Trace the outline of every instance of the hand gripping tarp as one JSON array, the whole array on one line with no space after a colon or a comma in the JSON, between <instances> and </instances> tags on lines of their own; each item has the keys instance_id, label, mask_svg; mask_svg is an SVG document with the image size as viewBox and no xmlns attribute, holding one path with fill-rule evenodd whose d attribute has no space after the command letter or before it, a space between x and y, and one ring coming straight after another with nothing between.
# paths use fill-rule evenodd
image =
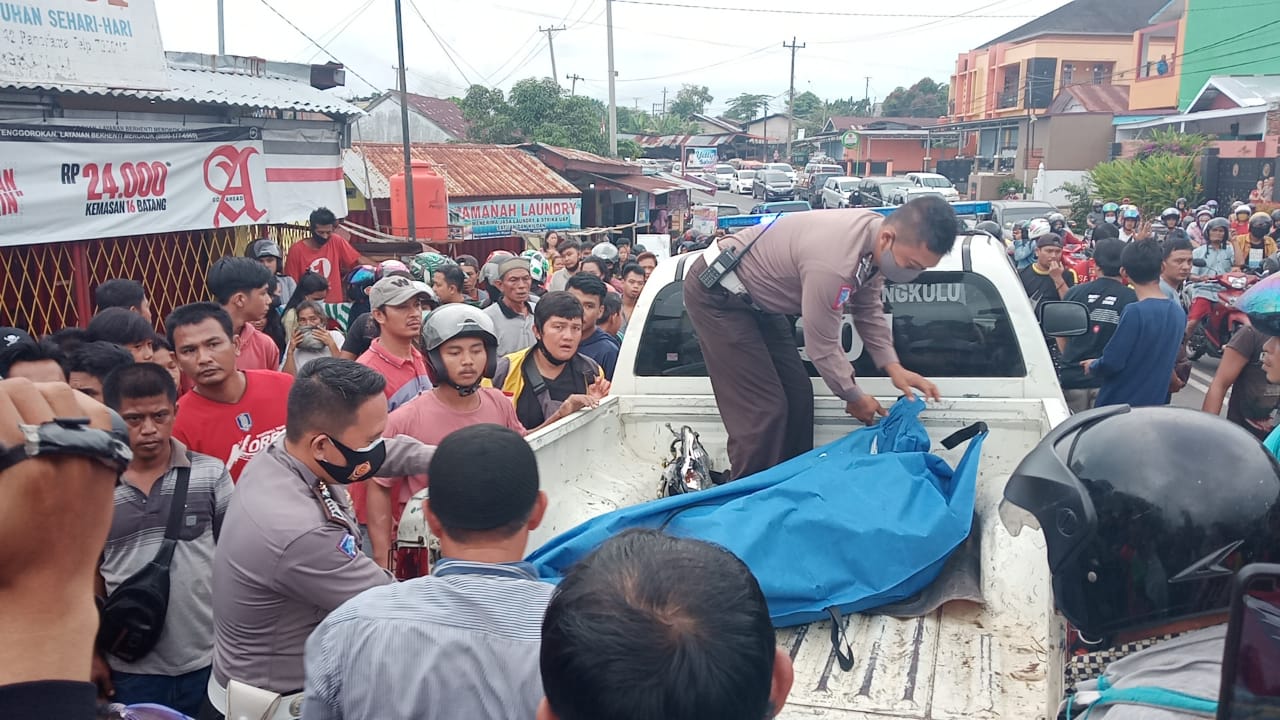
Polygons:
<instances>
[{"instance_id":1,"label":"hand gripping tarp","mask_svg":"<svg viewBox=\"0 0 1280 720\"><path fill-rule=\"evenodd\" d=\"M877 425L859 429L838 440L756 474L712 489L656 500L598 516L548 541L528 557L544 579L558 581L571 566L613 535L632 528L662 529L671 535L701 539L721 545L743 560L759 581L776 627L785 627L872 608L906 599L929 585L970 532L981 447L988 430L983 422L967 427L942 442L947 449L972 439L955 470L929 450L930 440L918 417L925 402L901 399Z\"/></svg>"}]
</instances>

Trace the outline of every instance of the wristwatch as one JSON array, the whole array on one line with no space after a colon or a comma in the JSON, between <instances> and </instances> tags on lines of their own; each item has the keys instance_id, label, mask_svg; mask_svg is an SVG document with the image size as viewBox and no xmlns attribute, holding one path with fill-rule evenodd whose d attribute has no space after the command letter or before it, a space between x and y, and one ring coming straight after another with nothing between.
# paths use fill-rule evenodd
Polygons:
<instances>
[{"instance_id":1,"label":"wristwatch","mask_svg":"<svg viewBox=\"0 0 1280 720\"><path fill-rule=\"evenodd\" d=\"M40 424L18 424L25 440L23 444L7 448L0 448L0 473L22 461L39 456L66 455L75 455L99 461L118 474L125 470L132 458L132 453L127 441L127 431L120 416L112 411L112 432L90 427L88 418L56 418L52 421Z\"/></svg>"}]
</instances>

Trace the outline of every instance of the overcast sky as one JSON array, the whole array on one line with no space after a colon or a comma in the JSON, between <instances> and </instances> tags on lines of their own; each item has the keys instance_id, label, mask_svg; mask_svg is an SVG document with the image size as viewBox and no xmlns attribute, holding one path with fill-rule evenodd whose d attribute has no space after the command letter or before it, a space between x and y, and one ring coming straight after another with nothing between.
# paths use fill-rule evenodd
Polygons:
<instances>
[{"instance_id":1,"label":"overcast sky","mask_svg":"<svg viewBox=\"0 0 1280 720\"><path fill-rule=\"evenodd\" d=\"M661 101L664 86L670 100L683 82L707 85L714 98L710 112L723 112L729 98L744 92L778 95L772 110L782 108L788 84L790 51L781 46L793 37L806 45L796 55L796 92L811 90L823 98L862 97L870 75L870 95L880 100L896 86L909 85L925 75L946 83L958 54L1064 4L1066 0L928 0L876 3L811 0L614 0L613 11L618 103L647 109ZM567 74L581 75L577 92L607 100L605 0L403 0L409 90L437 96L463 95L469 82L506 88L522 78L552 74L546 36L538 27L566 26L553 38L560 83L568 87ZM283 61L322 62L330 58L268 7L267 3L348 66L347 87L361 96L371 91L365 80L380 89L395 87L395 25L393 0L225 0L228 53ZM212 53L217 51L216 0L156 0L165 49ZM447 55L426 24L449 49Z\"/></svg>"}]
</instances>

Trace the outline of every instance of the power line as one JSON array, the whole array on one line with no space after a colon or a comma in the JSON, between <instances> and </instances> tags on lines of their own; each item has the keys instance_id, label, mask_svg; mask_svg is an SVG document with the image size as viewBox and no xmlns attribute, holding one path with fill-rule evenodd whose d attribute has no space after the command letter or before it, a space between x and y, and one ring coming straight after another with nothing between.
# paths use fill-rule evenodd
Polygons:
<instances>
[{"instance_id":1,"label":"power line","mask_svg":"<svg viewBox=\"0 0 1280 720\"><path fill-rule=\"evenodd\" d=\"M919 13L876 13L804 10L792 10L703 5L672 2L659 2L655 0L612 0L619 3L672 8L787 15L844 17L897 18L921 18L954 19L956 15L946 15ZM1002 14L1000 15L968 15L964 17L972 18L1005 19L1026 19L1040 17L1036 15L1016 14Z\"/></svg>"},{"instance_id":2,"label":"power line","mask_svg":"<svg viewBox=\"0 0 1280 720\"><path fill-rule=\"evenodd\" d=\"M334 61L343 65L344 68L354 76L359 79L375 91L381 92L382 89L365 78L348 65L344 63L331 53L325 45L321 44L300 28L273 6L266 0L259 1L293 29L309 41L314 45L319 48Z\"/></svg>"},{"instance_id":3,"label":"power line","mask_svg":"<svg viewBox=\"0 0 1280 720\"><path fill-rule=\"evenodd\" d=\"M354 22L371 5L374 0L366 0L363 4L359 6L350 14L337 22L328 30L320 34L321 39L330 36L324 42L332 42ZM322 52L318 50L309 55L308 62L309 62Z\"/></svg>"},{"instance_id":4,"label":"power line","mask_svg":"<svg viewBox=\"0 0 1280 720\"><path fill-rule=\"evenodd\" d=\"M423 14L416 5L416 0L409 0L410 7L428 30L437 43L441 50L468 86L472 84L440 37L428 22Z\"/></svg>"},{"instance_id":5,"label":"power line","mask_svg":"<svg viewBox=\"0 0 1280 720\"><path fill-rule=\"evenodd\" d=\"M772 50L776 50L776 46L768 45L754 50L741 56L736 56L719 62L704 66L686 69L678 72L662 75L638 78L619 79L618 82L640 82L664 79L683 76L692 73L717 67L740 60Z\"/></svg>"}]
</instances>

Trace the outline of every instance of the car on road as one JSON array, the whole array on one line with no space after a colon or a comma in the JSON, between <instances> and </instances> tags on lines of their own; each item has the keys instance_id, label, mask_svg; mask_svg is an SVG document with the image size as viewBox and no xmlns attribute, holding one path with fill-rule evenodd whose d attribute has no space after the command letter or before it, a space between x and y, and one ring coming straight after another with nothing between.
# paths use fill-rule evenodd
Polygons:
<instances>
[{"instance_id":1,"label":"car on road","mask_svg":"<svg viewBox=\"0 0 1280 720\"><path fill-rule=\"evenodd\" d=\"M824 172L811 174L797 184L798 193L798 197L806 200L815 207L818 207L819 200L823 186L829 178L843 175L843 171L836 173Z\"/></svg>"},{"instance_id":2,"label":"car on road","mask_svg":"<svg viewBox=\"0 0 1280 720\"><path fill-rule=\"evenodd\" d=\"M775 163L766 163L765 170L781 172L787 175L787 176L793 184L797 181L797 172L790 164L786 163L777 162Z\"/></svg>"},{"instance_id":3,"label":"car on road","mask_svg":"<svg viewBox=\"0 0 1280 720\"><path fill-rule=\"evenodd\" d=\"M717 212L717 217L721 217L742 214L742 209L738 206L733 204L725 203L706 202L700 203L693 207L715 208Z\"/></svg>"},{"instance_id":4,"label":"car on road","mask_svg":"<svg viewBox=\"0 0 1280 720\"><path fill-rule=\"evenodd\" d=\"M731 181L734 177L735 171L733 167L727 164L718 164L704 173L704 178L707 182L715 185L717 189L729 190Z\"/></svg>"},{"instance_id":5,"label":"car on road","mask_svg":"<svg viewBox=\"0 0 1280 720\"><path fill-rule=\"evenodd\" d=\"M855 195L851 196L850 205L858 207L882 207L891 205L892 196L900 189L911 186L909 182L903 178L891 177L867 177L862 179L857 188Z\"/></svg>"},{"instance_id":6,"label":"car on road","mask_svg":"<svg viewBox=\"0 0 1280 720\"><path fill-rule=\"evenodd\" d=\"M772 214L779 214L808 211L812 209L811 205L807 202L802 200L792 200L794 201L760 203L752 207L749 214L753 215Z\"/></svg>"},{"instance_id":7,"label":"car on road","mask_svg":"<svg viewBox=\"0 0 1280 720\"><path fill-rule=\"evenodd\" d=\"M777 200L790 200L795 199L795 189L792 179L780 171L767 169L756 175L754 181L752 193L753 198L766 201Z\"/></svg>"},{"instance_id":8,"label":"car on road","mask_svg":"<svg viewBox=\"0 0 1280 720\"><path fill-rule=\"evenodd\" d=\"M834 176L826 179L820 191L817 207L822 208L843 208L850 207L851 196L862 180L854 176Z\"/></svg>"},{"instance_id":9,"label":"car on road","mask_svg":"<svg viewBox=\"0 0 1280 720\"><path fill-rule=\"evenodd\" d=\"M736 171L730 182L729 190L734 193L739 194L751 194L755 178L760 171L752 169L741 169Z\"/></svg>"},{"instance_id":10,"label":"car on road","mask_svg":"<svg viewBox=\"0 0 1280 720\"><path fill-rule=\"evenodd\" d=\"M845 169L837 164L826 162L809 162L798 175L799 182L807 187L811 187L815 185L811 181L814 176L819 174L836 175L845 175ZM816 183L816 188L821 189L821 183Z\"/></svg>"},{"instance_id":11,"label":"car on road","mask_svg":"<svg viewBox=\"0 0 1280 720\"><path fill-rule=\"evenodd\" d=\"M1057 208L1049 203L1041 201L1002 201L991 201L992 211L992 219L1001 226L1005 240L1010 240L1012 236L1011 229L1015 223L1026 222L1038 218L1046 218L1051 213L1058 212Z\"/></svg>"},{"instance_id":12,"label":"car on road","mask_svg":"<svg viewBox=\"0 0 1280 720\"><path fill-rule=\"evenodd\" d=\"M904 203L913 196L928 194L936 194L941 196L949 202L958 202L960 198L957 190L949 179L937 173L919 172L912 172L904 175L903 179L909 183L908 187L898 189L890 199L898 204Z\"/></svg>"}]
</instances>

